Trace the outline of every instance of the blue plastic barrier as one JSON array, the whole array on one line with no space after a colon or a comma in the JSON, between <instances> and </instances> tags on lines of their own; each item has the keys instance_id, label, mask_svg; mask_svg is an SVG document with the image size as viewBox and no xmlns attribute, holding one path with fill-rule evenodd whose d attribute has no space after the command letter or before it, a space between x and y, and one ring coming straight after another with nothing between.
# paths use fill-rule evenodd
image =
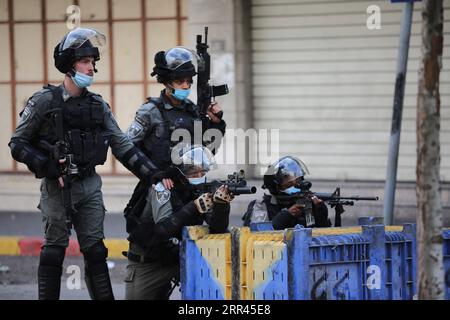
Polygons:
<instances>
[{"instance_id":1,"label":"blue plastic barrier","mask_svg":"<svg viewBox=\"0 0 450 320\"><path fill-rule=\"evenodd\" d=\"M443 258L444 262L445 278L445 298L446 300L450 300L450 229L443 231Z\"/></svg>"},{"instance_id":2,"label":"blue plastic barrier","mask_svg":"<svg viewBox=\"0 0 450 320\"><path fill-rule=\"evenodd\" d=\"M251 232L266 231L273 231L274 229L272 223L273 222L261 222L259 223L250 223L250 230Z\"/></svg>"},{"instance_id":3,"label":"blue plastic barrier","mask_svg":"<svg viewBox=\"0 0 450 320\"><path fill-rule=\"evenodd\" d=\"M406 224L404 228L403 232L386 232L386 246L385 244L386 254L385 259L387 276L385 299L392 300L412 300L417 291L416 280L417 269L416 238L416 228L414 224Z\"/></svg>"},{"instance_id":4,"label":"blue plastic barrier","mask_svg":"<svg viewBox=\"0 0 450 320\"><path fill-rule=\"evenodd\" d=\"M281 231L274 231L270 223L251 224L251 231L247 228L235 228L237 233L219 235L209 235L206 227L196 227L184 230L181 257L181 267L182 299L229 299L233 296L238 299L250 299L273 300L277 299L312 300L320 299L335 300L413 300L417 293L417 259L416 228L415 224L406 224L402 227L377 225L377 220L360 220L370 225L346 228L324 228L312 229L299 226ZM450 300L450 229L443 230L443 258L445 274L445 299ZM232 266L230 259L236 259Z\"/></svg>"},{"instance_id":5,"label":"blue plastic barrier","mask_svg":"<svg viewBox=\"0 0 450 320\"><path fill-rule=\"evenodd\" d=\"M416 273L415 254L415 225L405 224L402 231L385 231L385 227L381 225L364 226L360 228L342 228L323 230L314 229L315 234L322 232L328 235L313 236L313 230L299 226L293 229L287 229L285 238L288 250L288 284L289 299L302 300L316 299L339 300L368 300L389 299L396 300L403 299L412 300L415 293L415 277ZM263 285L272 286L273 279L268 279ZM267 224L261 227L253 226L254 230L267 229ZM398 229L398 227L390 228L387 229Z\"/></svg>"},{"instance_id":6,"label":"blue plastic barrier","mask_svg":"<svg viewBox=\"0 0 450 320\"><path fill-rule=\"evenodd\" d=\"M218 300L231 299L231 238L230 234L208 234L208 227L200 226L188 227L183 229L183 240L181 244L180 260L181 286L182 299L191 300Z\"/></svg>"}]
</instances>

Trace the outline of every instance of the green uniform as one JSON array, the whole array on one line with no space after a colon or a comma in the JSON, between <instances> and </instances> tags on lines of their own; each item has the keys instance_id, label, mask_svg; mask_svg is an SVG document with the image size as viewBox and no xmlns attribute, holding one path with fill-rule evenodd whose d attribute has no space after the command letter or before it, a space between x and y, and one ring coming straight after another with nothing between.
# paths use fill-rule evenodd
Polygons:
<instances>
[{"instance_id":1,"label":"green uniform","mask_svg":"<svg viewBox=\"0 0 450 320\"><path fill-rule=\"evenodd\" d=\"M83 178L75 178L72 183L71 190L73 203L77 212L73 217L73 223L82 252L95 243L104 238L103 225L105 210L101 189L102 184L100 176L95 173L93 175ZM65 220L65 213L62 200L61 189L58 184L57 180L43 178L41 182L41 195L39 207L43 215L45 238L45 245L55 245L68 247L69 236ZM44 89L31 96L22 114L19 124L11 139L33 144L37 139L46 137L51 131L51 124L45 121L45 114L50 109L53 96L49 89ZM103 126L105 135L109 136L109 139L114 155L121 159L127 151L134 146L121 131L108 105L96 94L95 99L102 103L104 113ZM64 102L72 99L61 85ZM79 99L94 95L85 90Z\"/></svg>"},{"instance_id":2,"label":"green uniform","mask_svg":"<svg viewBox=\"0 0 450 320\"><path fill-rule=\"evenodd\" d=\"M148 236L148 241L142 240L146 237L131 236L128 254L129 262L127 268L125 295L126 300L157 300L167 299L170 288L171 279L178 281L180 276L179 253L179 243L181 239L181 231L183 226L200 225L205 221L208 225L211 233L223 233L227 231L229 216L230 205L216 203L212 209L206 213L201 215L192 201L197 197L190 193L186 187L180 186L175 182L175 187L169 191L160 182L150 189L146 197L147 202L140 218L142 229L142 233Z\"/></svg>"},{"instance_id":3,"label":"green uniform","mask_svg":"<svg viewBox=\"0 0 450 320\"><path fill-rule=\"evenodd\" d=\"M166 263L163 261L154 259L156 261L140 262L129 260L127 267L127 274L125 280L126 284L125 295L125 300L155 300L166 299L167 292L170 290L170 283L172 279L179 279L179 263ZM173 210L170 200L171 194L169 190L165 189L162 183L157 183L156 190L152 187L149 191L146 198L147 202L141 217L142 221L153 221L157 223L171 216ZM144 257L147 250L135 242L130 242L129 253L138 255Z\"/></svg>"},{"instance_id":4,"label":"green uniform","mask_svg":"<svg viewBox=\"0 0 450 320\"><path fill-rule=\"evenodd\" d=\"M139 151L120 129L108 105L100 96L83 89L82 94L76 97L71 97L62 85L58 87L49 86L34 94L28 101L22 113L19 124L9 144L14 159L27 165L37 178L43 178L40 185L41 196L39 205L43 218L45 243L41 251L38 272L39 299L50 300L59 299L60 289L60 281L65 250L69 243L69 226L75 229L85 261L85 272L86 282L91 298L101 300L114 299L106 262L108 251L103 242L104 234L103 224L105 215L105 208L101 191L102 183L100 176L95 172L95 166L105 163L109 145L115 157L127 168L142 180L150 179L157 170L145 155ZM59 185L58 179L62 174L67 188L62 189ZM65 158L64 172L59 162L60 158Z\"/></svg>"}]
</instances>

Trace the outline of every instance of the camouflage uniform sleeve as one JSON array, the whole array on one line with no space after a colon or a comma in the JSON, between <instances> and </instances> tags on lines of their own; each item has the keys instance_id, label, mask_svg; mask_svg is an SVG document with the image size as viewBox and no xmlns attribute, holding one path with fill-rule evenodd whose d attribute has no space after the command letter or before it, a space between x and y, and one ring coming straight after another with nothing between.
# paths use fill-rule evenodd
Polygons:
<instances>
[{"instance_id":1,"label":"camouflage uniform sleeve","mask_svg":"<svg viewBox=\"0 0 450 320\"><path fill-rule=\"evenodd\" d=\"M170 217L172 213L172 208L170 200L170 196L171 194L169 190L165 189L161 182L160 182L153 186L150 192L148 201L151 205L151 211L153 215L153 220L155 224L165 219Z\"/></svg>"},{"instance_id":2,"label":"camouflage uniform sleeve","mask_svg":"<svg viewBox=\"0 0 450 320\"><path fill-rule=\"evenodd\" d=\"M127 151L133 148L132 142L127 138L126 134L122 132L108 104L104 101L104 124L105 134L110 137L111 148L114 155L117 159L122 159Z\"/></svg>"},{"instance_id":3,"label":"camouflage uniform sleeve","mask_svg":"<svg viewBox=\"0 0 450 320\"><path fill-rule=\"evenodd\" d=\"M152 177L158 170L156 166L150 161L144 153L134 146L133 142L128 138L126 134L122 132L109 107L105 102L104 104L106 108L104 118L104 127L105 131L104 134L108 136L110 141L113 154L125 167L140 179L150 181Z\"/></svg>"},{"instance_id":4,"label":"camouflage uniform sleeve","mask_svg":"<svg viewBox=\"0 0 450 320\"><path fill-rule=\"evenodd\" d=\"M193 201L191 201L175 211L172 206L170 199L172 195L170 191L164 188L163 183L159 183L151 190L150 195L151 209L155 223L154 232L162 239L168 239L172 237L178 237L183 227L188 225L192 225L193 222L197 222L200 218L199 214Z\"/></svg>"},{"instance_id":5,"label":"camouflage uniform sleeve","mask_svg":"<svg viewBox=\"0 0 450 320\"><path fill-rule=\"evenodd\" d=\"M21 116L17 127L13 135L12 134L12 139L19 139L23 142L29 143L34 137L35 139L37 133L40 129L44 121L44 117L45 113L48 109L50 103L52 99L52 93L48 90L41 90L35 94L28 100L26 105L20 114Z\"/></svg>"},{"instance_id":6,"label":"camouflage uniform sleeve","mask_svg":"<svg viewBox=\"0 0 450 320\"><path fill-rule=\"evenodd\" d=\"M146 136L151 130L154 124L155 112L158 111L157 107L152 103L145 103L137 111L134 119L127 130L126 134L129 139L135 144L143 140Z\"/></svg>"},{"instance_id":7,"label":"camouflage uniform sleeve","mask_svg":"<svg viewBox=\"0 0 450 320\"><path fill-rule=\"evenodd\" d=\"M44 117L52 98L51 91L41 90L30 98L21 113L21 117L18 125L8 145L10 147L12 157L17 161L26 164L29 170L35 174L37 178L42 178L45 174L45 167L49 160L47 156L35 147L32 142L38 135L44 123Z\"/></svg>"}]
</instances>

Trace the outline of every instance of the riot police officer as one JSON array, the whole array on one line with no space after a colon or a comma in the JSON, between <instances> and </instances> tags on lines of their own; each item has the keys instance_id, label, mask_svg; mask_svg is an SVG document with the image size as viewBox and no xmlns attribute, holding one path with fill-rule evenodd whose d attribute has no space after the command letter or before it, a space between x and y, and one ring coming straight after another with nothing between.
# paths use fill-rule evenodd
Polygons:
<instances>
[{"instance_id":1,"label":"riot police officer","mask_svg":"<svg viewBox=\"0 0 450 320\"><path fill-rule=\"evenodd\" d=\"M109 146L111 146L114 156L126 167L141 179L149 179L156 169L145 155L139 151L120 129L108 105L100 95L88 91L87 87L92 84L96 63L100 58L98 47L105 44L105 36L96 30L87 28L76 28L67 34L54 49L54 57L55 67L65 75L62 85L56 86L49 85L34 94L28 101L21 114L20 121L9 143L13 159L27 165L37 178L42 178L39 208L43 215L45 242L41 251L38 272L39 299L59 299L63 259L69 242L70 231L72 224L76 232L85 263L85 280L92 299L114 299L106 261L108 251L103 242L104 235L103 226L105 211L101 189L101 178L95 173L95 166L105 163Z\"/></svg>"},{"instance_id":2,"label":"riot police officer","mask_svg":"<svg viewBox=\"0 0 450 320\"><path fill-rule=\"evenodd\" d=\"M127 131L127 135L133 142L138 147L148 156L155 166L162 170L166 169L171 163L171 149L182 139L185 144L201 144L206 145L215 153L225 132L226 124L222 117L223 113L217 102L208 107L207 114L201 114L197 105L188 99L199 59L193 51L183 47L175 47L166 52L161 51L156 54L154 60L155 64L151 76L157 76L157 81L165 86L158 98L149 98L138 110L133 121ZM203 140L203 134L209 129L212 134ZM194 136L197 130L201 137ZM201 130L196 129L197 125Z\"/></svg>"},{"instance_id":3,"label":"riot police officer","mask_svg":"<svg viewBox=\"0 0 450 320\"><path fill-rule=\"evenodd\" d=\"M281 158L269 166L264 176L264 183L262 188L269 190L270 194L264 194L262 199L251 201L243 218L245 226L249 226L251 222L264 222L271 221L274 229L279 230L292 227L299 224L305 227L330 227L331 223L328 217L328 209L322 200L313 195L310 199L305 199L305 203L299 203L294 196L302 191L308 191L312 184L303 178L309 172L306 166L300 159L290 156L286 156Z\"/></svg>"},{"instance_id":4,"label":"riot police officer","mask_svg":"<svg viewBox=\"0 0 450 320\"><path fill-rule=\"evenodd\" d=\"M206 221L211 233L225 233L229 224L230 203L234 198L225 186L221 186L214 194L197 192L198 186L206 182L208 172L217 167L212 154L206 147L195 145L183 149L179 149L180 161L175 161L176 165L171 165L162 177L170 177L174 184L170 191L164 187L158 174L154 175L155 182L146 197L142 212L129 239L130 243L129 250L126 254L129 261L127 268L125 295L127 299L135 300L168 299L171 291L171 278L179 279L179 243L181 239L181 231L184 226L199 225Z\"/></svg>"}]
</instances>

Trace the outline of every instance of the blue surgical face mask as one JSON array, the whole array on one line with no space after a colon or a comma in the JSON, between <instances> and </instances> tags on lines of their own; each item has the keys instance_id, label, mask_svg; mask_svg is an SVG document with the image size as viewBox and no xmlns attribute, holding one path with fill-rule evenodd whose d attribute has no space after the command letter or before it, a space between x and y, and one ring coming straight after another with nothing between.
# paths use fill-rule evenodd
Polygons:
<instances>
[{"instance_id":1,"label":"blue surgical face mask","mask_svg":"<svg viewBox=\"0 0 450 320\"><path fill-rule=\"evenodd\" d=\"M88 87L89 86L94 82L94 78L91 76L86 75L79 72L76 72L74 76L71 76L72 80L73 80L77 87L82 88Z\"/></svg>"},{"instance_id":2,"label":"blue surgical face mask","mask_svg":"<svg viewBox=\"0 0 450 320\"><path fill-rule=\"evenodd\" d=\"M201 177L197 178L188 178L190 184L193 185L197 185L202 184L206 182L206 174Z\"/></svg>"},{"instance_id":3,"label":"blue surgical face mask","mask_svg":"<svg viewBox=\"0 0 450 320\"><path fill-rule=\"evenodd\" d=\"M285 193L289 195L290 195L301 192L301 190L293 186L286 189L280 191L284 193Z\"/></svg>"},{"instance_id":4,"label":"blue surgical face mask","mask_svg":"<svg viewBox=\"0 0 450 320\"><path fill-rule=\"evenodd\" d=\"M182 101L186 99L189 96L191 89L173 89L172 96L178 100Z\"/></svg>"}]
</instances>

